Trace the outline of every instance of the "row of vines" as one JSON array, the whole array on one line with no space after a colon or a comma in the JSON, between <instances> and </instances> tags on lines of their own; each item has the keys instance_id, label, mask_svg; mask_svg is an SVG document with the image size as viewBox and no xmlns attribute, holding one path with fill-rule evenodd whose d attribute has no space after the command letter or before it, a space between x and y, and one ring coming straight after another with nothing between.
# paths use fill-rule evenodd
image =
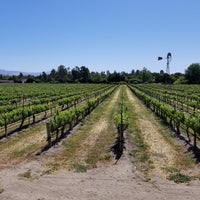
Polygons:
<instances>
[{"instance_id":1,"label":"row of vines","mask_svg":"<svg viewBox=\"0 0 200 200\"><path fill-rule=\"evenodd\" d=\"M178 135L180 135L182 130L187 134L188 140L190 143L193 136L193 146L197 149L197 139L200 139L200 114L199 110L200 96L200 89L195 86L193 88L188 86L182 87L184 86L174 86L151 85L132 85L129 86L133 93L141 99L145 104L149 108L169 124L171 127L175 129Z\"/></svg>"},{"instance_id":2,"label":"row of vines","mask_svg":"<svg viewBox=\"0 0 200 200\"><path fill-rule=\"evenodd\" d=\"M56 142L59 138L61 138L76 125L80 122L88 115L101 103L114 91L116 87L112 87L99 95L89 99L84 103L74 107L66 111L62 111L58 112L46 123L47 131L47 137L48 145L52 147L52 142Z\"/></svg>"},{"instance_id":3,"label":"row of vines","mask_svg":"<svg viewBox=\"0 0 200 200\"><path fill-rule=\"evenodd\" d=\"M128 111L125 100L125 87L122 87L121 90L120 101L118 106L118 110L114 113L114 119L117 130L117 138L116 142L112 148L114 152L116 155L116 160L118 160L121 156L123 154L124 144L124 131L128 128L129 122L128 114L127 110Z\"/></svg>"},{"instance_id":4,"label":"row of vines","mask_svg":"<svg viewBox=\"0 0 200 200\"><path fill-rule=\"evenodd\" d=\"M96 97L102 94L114 86L110 85L102 84L97 85L83 84L58 84L60 85L52 84L37 84L33 85L25 84L27 85L9 84L2 84L0 87L1 94L0 101L0 133L1 137L7 137L11 132L22 129L26 125L34 124L40 120L47 119L45 118L50 117L55 113L66 110L83 102ZM37 120L36 119L37 116L39 116ZM14 129L11 127L15 127Z\"/></svg>"}]
</instances>

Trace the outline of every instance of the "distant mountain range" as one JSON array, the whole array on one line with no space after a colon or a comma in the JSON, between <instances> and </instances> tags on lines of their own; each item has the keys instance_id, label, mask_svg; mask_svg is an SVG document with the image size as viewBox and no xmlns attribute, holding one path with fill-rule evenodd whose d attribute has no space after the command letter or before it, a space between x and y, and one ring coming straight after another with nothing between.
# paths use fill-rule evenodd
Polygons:
<instances>
[{"instance_id":1,"label":"distant mountain range","mask_svg":"<svg viewBox=\"0 0 200 200\"><path fill-rule=\"evenodd\" d=\"M20 74L21 73L26 76L29 75L37 76L41 74L40 72L28 72L30 73L26 72L14 71L10 71L2 69L0 69L0 74L5 75L11 76L16 75L16 76Z\"/></svg>"}]
</instances>

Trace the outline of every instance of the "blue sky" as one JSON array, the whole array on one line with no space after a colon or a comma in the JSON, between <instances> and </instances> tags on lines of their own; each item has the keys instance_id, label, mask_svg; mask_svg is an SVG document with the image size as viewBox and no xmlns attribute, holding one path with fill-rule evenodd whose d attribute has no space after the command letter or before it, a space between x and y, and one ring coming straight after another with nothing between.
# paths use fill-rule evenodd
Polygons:
<instances>
[{"instance_id":1,"label":"blue sky","mask_svg":"<svg viewBox=\"0 0 200 200\"><path fill-rule=\"evenodd\" d=\"M62 64L71 69L76 66L86 66L92 71L124 71L129 72L133 69L142 69L145 67L153 72L159 72L162 68L165 72L166 66L166 60L157 61L158 56L166 57L168 52L172 52L172 60L170 64L170 70L172 73L177 72L183 72L190 64L200 62L200 22L199 18L200 0L0 0L0 68L8 70L17 70L27 72L36 72L49 71L53 68L57 69L58 66Z\"/></svg>"}]
</instances>

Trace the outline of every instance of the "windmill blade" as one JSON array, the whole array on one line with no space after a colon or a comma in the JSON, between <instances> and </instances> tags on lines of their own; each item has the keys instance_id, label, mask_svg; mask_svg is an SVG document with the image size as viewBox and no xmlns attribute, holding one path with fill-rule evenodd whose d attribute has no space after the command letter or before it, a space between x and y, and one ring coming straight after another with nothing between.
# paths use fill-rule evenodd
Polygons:
<instances>
[{"instance_id":1,"label":"windmill blade","mask_svg":"<svg viewBox=\"0 0 200 200\"><path fill-rule=\"evenodd\" d=\"M167 55L167 58L171 58L172 56L173 55L169 52Z\"/></svg>"},{"instance_id":2,"label":"windmill blade","mask_svg":"<svg viewBox=\"0 0 200 200\"><path fill-rule=\"evenodd\" d=\"M167 54L167 58L168 62L170 62L172 58L172 54L170 52Z\"/></svg>"}]
</instances>

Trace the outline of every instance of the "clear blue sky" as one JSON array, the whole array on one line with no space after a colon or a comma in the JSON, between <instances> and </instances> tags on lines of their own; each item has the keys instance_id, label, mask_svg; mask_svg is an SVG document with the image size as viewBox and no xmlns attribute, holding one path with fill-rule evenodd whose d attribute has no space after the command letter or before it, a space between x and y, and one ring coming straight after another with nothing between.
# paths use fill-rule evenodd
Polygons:
<instances>
[{"instance_id":1,"label":"clear blue sky","mask_svg":"<svg viewBox=\"0 0 200 200\"><path fill-rule=\"evenodd\" d=\"M86 66L92 71L125 71L129 72L133 69L141 69L145 67L153 72L159 72L162 68L165 72L166 66L166 60L157 61L157 56L161 56L166 57L167 53L171 52L173 57L170 66L170 72L184 72L187 67L193 63L200 62L200 0L0 0L0 69L25 71L26 72L36 72L49 71L53 68L57 69L58 66L62 64L71 69L76 66Z\"/></svg>"}]
</instances>

